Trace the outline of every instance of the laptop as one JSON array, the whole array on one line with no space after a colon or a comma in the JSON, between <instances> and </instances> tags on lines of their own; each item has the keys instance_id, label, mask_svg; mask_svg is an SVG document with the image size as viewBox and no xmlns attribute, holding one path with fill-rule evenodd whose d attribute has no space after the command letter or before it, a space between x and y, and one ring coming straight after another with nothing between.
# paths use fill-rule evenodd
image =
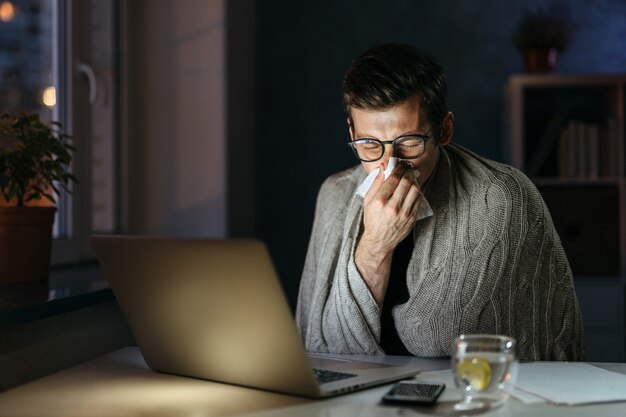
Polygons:
<instances>
[{"instance_id":1,"label":"laptop","mask_svg":"<svg viewBox=\"0 0 626 417\"><path fill-rule=\"evenodd\" d=\"M366 361L342 360L319 354L308 355L303 346L267 249L262 242L255 240L229 240L189 239L137 236L92 236L91 241L104 273L121 308L127 318L139 348L148 366L156 371L314 398L328 397L413 376L420 371L414 366L395 366Z\"/></svg>"}]
</instances>

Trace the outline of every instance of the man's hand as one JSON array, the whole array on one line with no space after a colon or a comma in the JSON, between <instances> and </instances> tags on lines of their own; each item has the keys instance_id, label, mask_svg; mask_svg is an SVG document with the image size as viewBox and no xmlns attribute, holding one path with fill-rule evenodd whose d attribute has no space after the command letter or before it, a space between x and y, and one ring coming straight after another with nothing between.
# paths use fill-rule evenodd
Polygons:
<instances>
[{"instance_id":1,"label":"man's hand","mask_svg":"<svg viewBox=\"0 0 626 417\"><path fill-rule=\"evenodd\" d=\"M412 229L416 220L420 201L419 197L421 193L420 187L414 182L412 168L408 162L402 160L392 171L389 177L385 181L382 164L379 173L364 199L364 230L355 252L355 262L377 303L381 308L386 291L393 252L395 248L409 233Z\"/></svg>"}]
</instances>

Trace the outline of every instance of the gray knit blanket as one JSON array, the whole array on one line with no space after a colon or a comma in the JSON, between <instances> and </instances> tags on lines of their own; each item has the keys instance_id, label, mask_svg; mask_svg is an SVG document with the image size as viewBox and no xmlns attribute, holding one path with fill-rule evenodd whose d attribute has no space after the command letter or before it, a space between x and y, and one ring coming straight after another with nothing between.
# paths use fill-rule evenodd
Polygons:
<instances>
[{"instance_id":1,"label":"gray knit blanket","mask_svg":"<svg viewBox=\"0 0 626 417\"><path fill-rule=\"evenodd\" d=\"M415 245L406 275L410 300L393 308L392 313L399 336L411 354L422 357L450 356L454 338L461 334L497 334L513 336L518 341L517 352L521 360L583 360L582 322L569 265L548 211L538 191L526 176L514 168L482 158L457 145L442 146L439 161L424 194L435 215L416 222L413 233ZM363 199L354 192L367 174L360 165L329 177L323 184L318 196L313 227L301 282L296 313L297 326L307 350L313 352L384 354L380 346L380 310L354 264L354 252L362 228Z\"/></svg>"}]
</instances>

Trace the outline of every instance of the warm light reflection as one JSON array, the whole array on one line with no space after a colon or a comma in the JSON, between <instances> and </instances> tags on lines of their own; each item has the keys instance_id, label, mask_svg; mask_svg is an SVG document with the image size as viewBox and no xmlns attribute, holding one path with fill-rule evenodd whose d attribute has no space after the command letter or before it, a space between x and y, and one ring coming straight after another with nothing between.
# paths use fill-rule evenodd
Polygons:
<instances>
[{"instance_id":1,"label":"warm light reflection","mask_svg":"<svg viewBox=\"0 0 626 417\"><path fill-rule=\"evenodd\" d=\"M43 104L49 107L54 107L56 104L56 90L54 86L49 86L44 89L42 96L42 100Z\"/></svg>"},{"instance_id":2,"label":"warm light reflection","mask_svg":"<svg viewBox=\"0 0 626 417\"><path fill-rule=\"evenodd\" d=\"M64 385L64 395L72 395L80 400L73 401L74 415L110 416L113 409L126 415L169 416L176 415L188 417L212 417L301 404L309 401L301 398L272 394L262 391L189 378L172 376L149 372L145 375L129 372L128 375L121 374L114 377L103 378L91 387L85 386L84 381L75 381L70 385Z\"/></svg>"},{"instance_id":3,"label":"warm light reflection","mask_svg":"<svg viewBox=\"0 0 626 417\"><path fill-rule=\"evenodd\" d=\"M11 1L5 1L1 3L0 4L0 21L4 22L8 22L12 20L15 16L15 7Z\"/></svg>"},{"instance_id":4,"label":"warm light reflection","mask_svg":"<svg viewBox=\"0 0 626 417\"><path fill-rule=\"evenodd\" d=\"M0 407L2 416L30 415L81 416L99 417L122 416L139 416L162 417L168 416L203 417L224 416L305 404L320 404L303 398L278 394L214 382L159 373L149 370L136 348L125 348L85 364L70 368L1 394ZM344 415L361 415L358 413L348 413Z\"/></svg>"}]
</instances>

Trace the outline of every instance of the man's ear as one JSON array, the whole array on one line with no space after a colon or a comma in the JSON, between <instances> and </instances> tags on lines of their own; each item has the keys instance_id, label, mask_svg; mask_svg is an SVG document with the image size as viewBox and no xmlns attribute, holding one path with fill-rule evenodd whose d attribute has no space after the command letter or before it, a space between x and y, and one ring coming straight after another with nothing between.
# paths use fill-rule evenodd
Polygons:
<instances>
[{"instance_id":1,"label":"man's ear","mask_svg":"<svg viewBox=\"0 0 626 417\"><path fill-rule=\"evenodd\" d=\"M354 140L354 134L353 125L349 116L346 120L349 128L350 139L353 140Z\"/></svg>"},{"instance_id":2,"label":"man's ear","mask_svg":"<svg viewBox=\"0 0 626 417\"><path fill-rule=\"evenodd\" d=\"M444 146L450 143L452 139L454 130L454 116L452 112L448 112L444 117L441 124L439 140L439 144Z\"/></svg>"}]
</instances>

